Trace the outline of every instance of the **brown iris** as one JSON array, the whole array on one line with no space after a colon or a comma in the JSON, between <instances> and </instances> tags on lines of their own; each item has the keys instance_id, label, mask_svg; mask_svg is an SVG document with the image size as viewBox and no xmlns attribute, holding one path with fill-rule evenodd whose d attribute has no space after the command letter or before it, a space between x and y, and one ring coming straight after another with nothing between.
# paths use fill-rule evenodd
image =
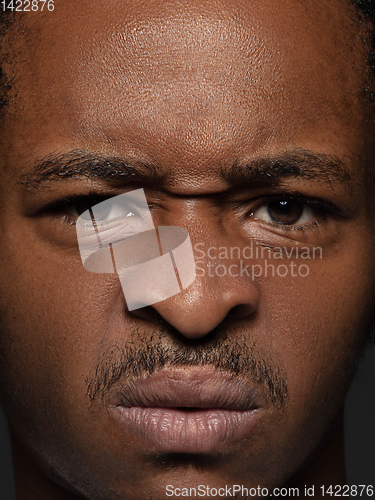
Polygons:
<instances>
[{"instance_id":1,"label":"brown iris","mask_svg":"<svg viewBox=\"0 0 375 500\"><path fill-rule=\"evenodd\" d=\"M290 225L296 224L302 216L304 209L304 204L300 202L292 200L279 200L275 201L271 201L268 205L268 213L272 220L277 223L281 224Z\"/></svg>"}]
</instances>

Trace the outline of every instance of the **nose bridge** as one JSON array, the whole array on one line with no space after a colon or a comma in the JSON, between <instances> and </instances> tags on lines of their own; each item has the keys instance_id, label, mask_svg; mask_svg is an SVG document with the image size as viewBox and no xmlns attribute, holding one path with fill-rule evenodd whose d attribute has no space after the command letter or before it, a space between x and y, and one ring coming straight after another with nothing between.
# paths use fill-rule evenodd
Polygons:
<instances>
[{"instance_id":1,"label":"nose bridge","mask_svg":"<svg viewBox=\"0 0 375 500\"><path fill-rule=\"evenodd\" d=\"M186 337L197 338L208 334L227 317L244 317L252 314L258 306L259 294L251 275L246 268L242 270L241 245L233 244L241 239L225 221L225 212L220 204L213 202L211 197L190 204L190 210L183 211L187 202L172 205L162 212L164 216L152 218L144 191L140 189L116 197L108 202L102 202L80 216L76 225L81 257L86 270L96 273L117 273L130 312L141 315L137 310L153 307L165 320ZM129 207L129 201L136 202L140 213L136 217ZM115 216L107 221L108 214Z\"/></svg>"}]
</instances>

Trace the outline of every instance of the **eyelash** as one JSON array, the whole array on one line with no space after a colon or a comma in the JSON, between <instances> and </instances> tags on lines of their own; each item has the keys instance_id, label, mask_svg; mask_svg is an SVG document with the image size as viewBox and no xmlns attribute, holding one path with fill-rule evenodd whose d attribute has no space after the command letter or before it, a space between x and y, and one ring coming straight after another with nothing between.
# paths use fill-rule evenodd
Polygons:
<instances>
[{"instance_id":1,"label":"eyelash","mask_svg":"<svg viewBox=\"0 0 375 500\"><path fill-rule=\"evenodd\" d=\"M266 205L274 201L281 201L298 202L315 210L320 213L319 217L306 224L300 225L290 225L273 222L262 221L263 223L285 233L298 232L305 233L310 230L319 230L324 224L329 217L338 212L338 208L331 203L324 200L306 197L296 194L287 196L280 194L261 199L253 210L245 215L246 219L261 207ZM85 206L87 209L107 199L111 198L111 196L98 194L97 192L93 191L83 195L72 195L56 201L44 208L43 212L48 214L55 213L55 223L59 223L68 228L75 228L77 219L73 218L66 214L62 214L64 208L76 206L80 204Z\"/></svg>"},{"instance_id":2,"label":"eyelash","mask_svg":"<svg viewBox=\"0 0 375 500\"><path fill-rule=\"evenodd\" d=\"M61 223L67 227L75 227L77 219L70 217L66 214L62 215L64 208L76 206L80 204L85 205L87 209L111 197L109 196L101 195L94 191L84 195L72 195L59 200L55 201L44 208L43 213L46 214L56 214L55 223Z\"/></svg>"},{"instance_id":3,"label":"eyelash","mask_svg":"<svg viewBox=\"0 0 375 500\"><path fill-rule=\"evenodd\" d=\"M279 229L280 231L280 229L286 233L294 232L299 231L297 232L305 233L310 230L317 230L321 228L324 224L323 221L313 220L315 221L310 222L310 223L298 226L288 225L284 225L276 223L272 224L273 223L267 223L270 225Z\"/></svg>"},{"instance_id":4,"label":"eyelash","mask_svg":"<svg viewBox=\"0 0 375 500\"><path fill-rule=\"evenodd\" d=\"M279 201L298 202L320 213L319 218L313 220L305 224L299 225L290 225L274 222L263 221L263 223L282 231L288 233L297 231L305 233L309 230L319 230L325 223L328 218L339 212L338 208L333 204L327 201L317 198L311 198L299 195L300 194L287 195L280 194L264 198L257 205L257 207L250 212L250 216L261 207L275 201Z\"/></svg>"}]
</instances>

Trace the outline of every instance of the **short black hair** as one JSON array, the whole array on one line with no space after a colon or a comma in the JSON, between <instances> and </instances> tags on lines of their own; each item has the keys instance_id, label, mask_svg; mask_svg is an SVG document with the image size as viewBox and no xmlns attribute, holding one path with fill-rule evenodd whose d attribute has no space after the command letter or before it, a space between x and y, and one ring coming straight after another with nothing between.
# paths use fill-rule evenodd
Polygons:
<instances>
[{"instance_id":1,"label":"short black hair","mask_svg":"<svg viewBox=\"0 0 375 500\"><path fill-rule=\"evenodd\" d=\"M350 0L354 6L356 10L358 15L366 21L370 27L368 32L367 43L369 48L368 55L368 64L372 71L373 78L375 78L375 0Z\"/></svg>"},{"instance_id":2,"label":"short black hair","mask_svg":"<svg viewBox=\"0 0 375 500\"><path fill-rule=\"evenodd\" d=\"M4 64L7 58L11 58L11 48L6 46L4 42L7 34L11 29L12 24L16 23L17 19L14 12L6 8L0 10L0 112L8 103L10 90L12 85L11 79L4 69ZM367 58L369 68L371 72L371 83L375 81L375 0L348 0L349 5L353 5L359 21L362 25L363 21L367 26L366 35L364 39L364 45L366 48L368 57ZM374 105L375 103L375 90L366 89L366 95Z\"/></svg>"},{"instance_id":3,"label":"short black hair","mask_svg":"<svg viewBox=\"0 0 375 500\"><path fill-rule=\"evenodd\" d=\"M375 5L374 0L352 0L352 2L357 9L364 15L369 18L372 19L374 18L375 10Z\"/></svg>"},{"instance_id":4,"label":"short black hair","mask_svg":"<svg viewBox=\"0 0 375 500\"><path fill-rule=\"evenodd\" d=\"M8 99L9 91L11 87L11 83L7 74L4 68L4 64L9 56L10 51L10 47L5 47L4 41L7 34L11 26L16 20L14 13L12 11L6 10L1 9L0 14L0 82L0 112L8 103Z\"/></svg>"}]
</instances>

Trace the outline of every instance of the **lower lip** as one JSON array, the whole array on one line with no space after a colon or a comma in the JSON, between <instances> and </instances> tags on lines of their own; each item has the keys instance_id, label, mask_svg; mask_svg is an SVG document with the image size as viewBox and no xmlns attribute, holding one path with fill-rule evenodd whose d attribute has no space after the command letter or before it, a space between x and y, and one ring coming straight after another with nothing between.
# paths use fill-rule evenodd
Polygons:
<instances>
[{"instance_id":1,"label":"lower lip","mask_svg":"<svg viewBox=\"0 0 375 500\"><path fill-rule=\"evenodd\" d=\"M123 407L119 406L114 409L114 415L120 424L133 434L135 433L159 451L166 452L207 453L217 451L223 447L234 443L247 434L256 423L260 415L261 410L251 410L241 411L221 409L195 409L186 411L176 408Z\"/></svg>"}]
</instances>

